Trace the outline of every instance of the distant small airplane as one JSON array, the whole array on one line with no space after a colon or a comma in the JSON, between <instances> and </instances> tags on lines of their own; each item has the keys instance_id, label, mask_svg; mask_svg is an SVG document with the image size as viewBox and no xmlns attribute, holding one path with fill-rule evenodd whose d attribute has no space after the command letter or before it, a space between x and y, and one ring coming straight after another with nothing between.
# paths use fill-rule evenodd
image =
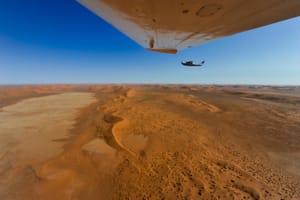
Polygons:
<instances>
[{"instance_id":1,"label":"distant small airplane","mask_svg":"<svg viewBox=\"0 0 300 200\"><path fill-rule=\"evenodd\" d=\"M180 63L184 66L195 67L204 65L205 61L202 61L202 62L198 64L194 64L193 61L185 61L187 62L182 62Z\"/></svg>"}]
</instances>

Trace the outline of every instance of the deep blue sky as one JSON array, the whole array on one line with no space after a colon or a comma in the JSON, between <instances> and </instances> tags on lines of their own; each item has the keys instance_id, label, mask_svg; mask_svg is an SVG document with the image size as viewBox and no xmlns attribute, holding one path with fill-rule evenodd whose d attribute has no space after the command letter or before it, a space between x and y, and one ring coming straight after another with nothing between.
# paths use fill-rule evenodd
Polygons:
<instances>
[{"instance_id":1,"label":"deep blue sky","mask_svg":"<svg viewBox=\"0 0 300 200\"><path fill-rule=\"evenodd\" d=\"M181 51L176 55L161 54L147 51L105 22L80 5L74 0L2 0L0 4L0 84L44 83L188 83L227 84L276 84L283 85L287 84L300 85L300 17L296 18L204 44L190 49ZM185 68L179 65L181 61L191 59L198 61L205 59L208 63L202 68Z\"/></svg>"}]
</instances>

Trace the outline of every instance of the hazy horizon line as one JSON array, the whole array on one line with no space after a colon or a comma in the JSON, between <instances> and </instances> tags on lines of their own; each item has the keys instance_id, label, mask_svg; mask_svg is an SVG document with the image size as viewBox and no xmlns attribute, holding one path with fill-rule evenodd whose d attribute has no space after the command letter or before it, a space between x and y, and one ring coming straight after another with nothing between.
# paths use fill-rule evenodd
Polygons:
<instances>
[{"instance_id":1,"label":"hazy horizon line","mask_svg":"<svg viewBox=\"0 0 300 200\"><path fill-rule=\"evenodd\" d=\"M0 83L0 86L42 86L61 85L109 85L180 85L199 86L260 86L279 87L300 87L300 84L250 84L244 83L246 84L234 83L132 83L126 82L124 83L6 83L4 84Z\"/></svg>"}]
</instances>

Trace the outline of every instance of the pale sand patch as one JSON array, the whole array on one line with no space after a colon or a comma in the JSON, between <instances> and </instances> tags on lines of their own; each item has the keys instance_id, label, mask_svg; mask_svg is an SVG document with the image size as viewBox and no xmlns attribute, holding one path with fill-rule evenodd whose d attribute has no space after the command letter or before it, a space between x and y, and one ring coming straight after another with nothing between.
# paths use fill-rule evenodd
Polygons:
<instances>
[{"instance_id":1,"label":"pale sand patch","mask_svg":"<svg viewBox=\"0 0 300 200\"><path fill-rule=\"evenodd\" d=\"M126 119L121 120L123 121L118 122L114 125L112 129L112 133L116 141L119 145L122 148L133 155L138 155L142 153L145 149L146 148L148 143L149 137L143 134L134 134L129 132L126 128L130 126L130 122Z\"/></svg>"},{"instance_id":2,"label":"pale sand patch","mask_svg":"<svg viewBox=\"0 0 300 200\"><path fill-rule=\"evenodd\" d=\"M102 139L97 138L93 140L86 144L82 147L82 150L92 153L99 154L97 155L113 156L116 152L116 151L102 140Z\"/></svg>"},{"instance_id":3,"label":"pale sand patch","mask_svg":"<svg viewBox=\"0 0 300 200\"><path fill-rule=\"evenodd\" d=\"M55 142L55 140L67 139L69 130L72 128L78 109L91 103L95 100L92 93L84 93L75 92L71 93L66 93L42 97L27 99L10 106L3 107L0 113L0 153L2 158L6 153L13 154L13 161L24 164L28 162L45 160L57 154L62 151L63 142Z\"/></svg>"},{"instance_id":4,"label":"pale sand patch","mask_svg":"<svg viewBox=\"0 0 300 200\"><path fill-rule=\"evenodd\" d=\"M300 152L289 152L291 153L283 152L269 152L268 154L273 161L287 171L296 175L300 176Z\"/></svg>"},{"instance_id":5,"label":"pale sand patch","mask_svg":"<svg viewBox=\"0 0 300 200\"><path fill-rule=\"evenodd\" d=\"M130 151L136 153L134 154L138 154L144 151L147 145L149 137L144 135L138 134L130 134L125 137L124 137L122 142L125 147Z\"/></svg>"}]
</instances>

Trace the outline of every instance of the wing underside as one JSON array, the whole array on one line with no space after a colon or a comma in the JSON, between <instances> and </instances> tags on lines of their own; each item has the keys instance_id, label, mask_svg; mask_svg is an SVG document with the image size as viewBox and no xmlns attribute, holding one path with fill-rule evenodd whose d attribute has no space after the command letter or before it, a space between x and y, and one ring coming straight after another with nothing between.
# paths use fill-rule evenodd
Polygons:
<instances>
[{"instance_id":1,"label":"wing underside","mask_svg":"<svg viewBox=\"0 0 300 200\"><path fill-rule=\"evenodd\" d=\"M266 0L268 1L254 0L249 1L241 0L144 0L77 0L83 5L114 26L122 32L145 48L149 50L168 53L175 53L179 50L210 41L219 38L231 35L255 28L298 16L300 15L300 0Z\"/></svg>"}]
</instances>

